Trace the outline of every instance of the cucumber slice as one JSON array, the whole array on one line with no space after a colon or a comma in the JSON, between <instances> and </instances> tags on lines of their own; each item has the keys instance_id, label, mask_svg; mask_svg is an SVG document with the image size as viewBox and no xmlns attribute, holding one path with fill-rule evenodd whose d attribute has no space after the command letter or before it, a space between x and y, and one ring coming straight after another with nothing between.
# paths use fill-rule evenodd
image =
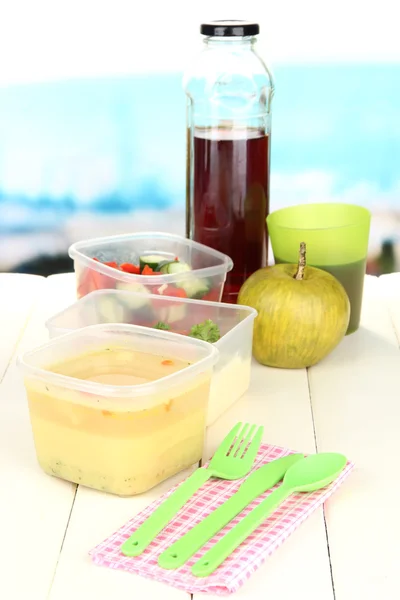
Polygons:
<instances>
[{"instance_id":1,"label":"cucumber slice","mask_svg":"<svg viewBox=\"0 0 400 600\"><path fill-rule=\"evenodd\" d=\"M171 261L167 261L165 255L149 254L148 255L144 255L140 256L140 269L143 270L143 269L146 265L153 269L154 271L158 270L160 263L165 263Z\"/></svg>"},{"instance_id":2,"label":"cucumber slice","mask_svg":"<svg viewBox=\"0 0 400 600\"><path fill-rule=\"evenodd\" d=\"M157 272L159 272L163 274L162 272L162 268L167 265L171 263L172 261L169 259L167 259L160 262L155 270Z\"/></svg>"},{"instance_id":3,"label":"cucumber slice","mask_svg":"<svg viewBox=\"0 0 400 600\"><path fill-rule=\"evenodd\" d=\"M186 281L178 282L174 285L184 290L189 298L194 299L201 299L209 292L211 287L208 279L189 279Z\"/></svg>"},{"instance_id":4,"label":"cucumber slice","mask_svg":"<svg viewBox=\"0 0 400 600\"><path fill-rule=\"evenodd\" d=\"M149 306L150 304L149 300L145 296L121 295L120 301L125 307L132 310L144 307L145 306ZM136 292L142 294L148 295L151 292L143 284L139 283L133 283L117 282L116 289L124 291Z\"/></svg>"},{"instance_id":5,"label":"cucumber slice","mask_svg":"<svg viewBox=\"0 0 400 600\"><path fill-rule=\"evenodd\" d=\"M99 323L123 323L124 321L126 310L124 306L115 298L106 297L102 297L99 299L98 310Z\"/></svg>"},{"instance_id":6,"label":"cucumber slice","mask_svg":"<svg viewBox=\"0 0 400 600\"><path fill-rule=\"evenodd\" d=\"M160 269L160 272L164 274L175 274L192 271L191 270L190 266L186 263L177 261L171 261L173 262L168 262L163 265Z\"/></svg>"},{"instance_id":7,"label":"cucumber slice","mask_svg":"<svg viewBox=\"0 0 400 600\"><path fill-rule=\"evenodd\" d=\"M182 303L174 305L172 303L171 306L165 306L161 308L159 314L157 311L157 316L159 319L159 321L170 324L178 322L182 320L186 317L187 311L187 304Z\"/></svg>"}]
</instances>

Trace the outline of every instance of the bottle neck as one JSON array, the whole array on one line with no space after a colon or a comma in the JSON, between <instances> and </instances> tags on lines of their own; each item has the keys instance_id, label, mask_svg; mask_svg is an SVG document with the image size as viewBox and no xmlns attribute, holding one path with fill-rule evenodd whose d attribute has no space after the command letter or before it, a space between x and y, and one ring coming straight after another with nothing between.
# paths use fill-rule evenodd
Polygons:
<instances>
[{"instance_id":1,"label":"bottle neck","mask_svg":"<svg viewBox=\"0 0 400 600\"><path fill-rule=\"evenodd\" d=\"M245 50L245 49L252 50L257 40L255 36L236 37L225 37L209 36L204 39L204 43L207 48L217 48L238 49Z\"/></svg>"}]
</instances>

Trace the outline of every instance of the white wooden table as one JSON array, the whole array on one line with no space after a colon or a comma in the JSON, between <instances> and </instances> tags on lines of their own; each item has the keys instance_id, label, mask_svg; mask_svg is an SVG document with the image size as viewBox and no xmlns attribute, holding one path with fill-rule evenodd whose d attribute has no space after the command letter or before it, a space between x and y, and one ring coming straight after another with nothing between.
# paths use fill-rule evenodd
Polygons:
<instances>
[{"instance_id":1,"label":"white wooden table","mask_svg":"<svg viewBox=\"0 0 400 600\"><path fill-rule=\"evenodd\" d=\"M321 364L309 370L288 371L268 369L255 363L250 391L207 431L207 455L211 455L226 432L238 420L250 420L265 425L265 441L305 452L341 451L357 464L355 471L324 508L317 512L297 530L234 597L243 600L275 599L322 600L398 600L400 596L399 566L400 562L400 348L400 274L366 279L361 329L349 337ZM46 280L38 277L0 274L0 600L107 600L118 598L188 600L187 594L133 575L94 566L87 555L89 550L187 473L183 473L146 494L126 499L104 494L49 477L42 473L36 462L24 389L15 364L16 354L47 341L44 320L75 300L73 275L57 275Z\"/></svg>"}]
</instances>

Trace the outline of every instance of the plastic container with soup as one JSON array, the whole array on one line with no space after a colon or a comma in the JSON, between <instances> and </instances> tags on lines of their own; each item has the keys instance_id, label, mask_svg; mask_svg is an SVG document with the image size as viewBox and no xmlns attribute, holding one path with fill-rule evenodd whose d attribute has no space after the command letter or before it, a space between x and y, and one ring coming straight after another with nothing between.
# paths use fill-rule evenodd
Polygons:
<instances>
[{"instance_id":1,"label":"plastic container with soup","mask_svg":"<svg viewBox=\"0 0 400 600\"><path fill-rule=\"evenodd\" d=\"M146 491L162 481L199 461L202 455L210 384L214 365L218 359L218 350L206 342L163 331L155 331L135 325L108 324L91 326L62 336L41 347L26 353L18 361L23 372L38 463L46 473L82 485L123 496L133 495Z\"/></svg>"}]
</instances>

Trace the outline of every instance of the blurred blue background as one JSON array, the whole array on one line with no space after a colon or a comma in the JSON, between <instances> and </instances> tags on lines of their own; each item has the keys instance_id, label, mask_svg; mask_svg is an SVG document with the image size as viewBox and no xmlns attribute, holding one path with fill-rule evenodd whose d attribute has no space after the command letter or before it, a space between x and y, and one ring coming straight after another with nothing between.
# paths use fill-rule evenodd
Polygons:
<instances>
[{"instance_id":1,"label":"blurred blue background","mask_svg":"<svg viewBox=\"0 0 400 600\"><path fill-rule=\"evenodd\" d=\"M159 229L184 233L185 187L185 100L181 85L181 70L169 64L167 68L124 74L108 74L63 77L45 81L16 81L0 86L0 270L29 270L31 260L39 271L46 255L55 257L55 263L42 269L53 271L68 270L71 266L65 255L69 244L79 239L142 229ZM370 246L371 272L378 267L372 263L382 254L382 245L389 241L391 257L390 271L398 267L397 241L400 237L400 61L382 61L322 60L319 64L304 60L290 63L290 58L273 67L276 90L273 107L272 146L271 210L299 202L340 201L361 204L371 209L374 215Z\"/></svg>"}]
</instances>

